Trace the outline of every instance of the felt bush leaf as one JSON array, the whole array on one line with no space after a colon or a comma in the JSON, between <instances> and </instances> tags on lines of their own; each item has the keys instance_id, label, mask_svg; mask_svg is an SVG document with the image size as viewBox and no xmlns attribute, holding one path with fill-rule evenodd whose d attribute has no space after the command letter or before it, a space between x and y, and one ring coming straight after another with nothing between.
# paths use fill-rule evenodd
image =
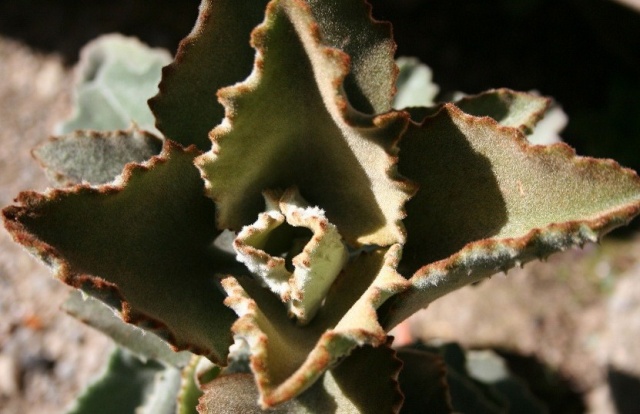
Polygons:
<instances>
[{"instance_id":1,"label":"felt bush leaf","mask_svg":"<svg viewBox=\"0 0 640 414\"><path fill-rule=\"evenodd\" d=\"M137 413L144 414L168 414L172 413L176 404L174 397L177 393L179 385L180 371L172 367L166 367L154 361L143 362L122 349L116 348L110 357L105 370L97 380L87 388L66 414L80 414L84 413L107 414Z\"/></svg>"},{"instance_id":2,"label":"felt bush leaf","mask_svg":"<svg viewBox=\"0 0 640 414\"><path fill-rule=\"evenodd\" d=\"M4 210L5 223L14 238L51 266L59 279L75 287L82 289L115 307L126 321L154 331L178 348L206 355L216 361L224 361L231 338L228 333L234 315L222 304L223 296L217 285L215 271L225 271L224 264L216 264L212 243L218 233L214 223L215 209L212 202L204 197L201 178L192 163L199 151L192 149L185 150L167 141L162 154L143 164L129 164L119 182L99 187L77 186L64 190L52 190L45 194L21 193L17 204Z\"/></svg>"},{"instance_id":3,"label":"felt bush leaf","mask_svg":"<svg viewBox=\"0 0 640 414\"><path fill-rule=\"evenodd\" d=\"M393 108L400 109L411 107L430 107L434 105L434 100L439 91L439 87L432 81L432 72L429 67L415 58L407 57L401 57L396 60L399 70L396 87L397 91L393 101Z\"/></svg>"},{"instance_id":4,"label":"felt bush leaf","mask_svg":"<svg viewBox=\"0 0 640 414\"><path fill-rule=\"evenodd\" d=\"M135 355L142 361L153 360L181 368L187 365L191 359L192 354L186 351L174 352L167 343L155 335L123 322L109 306L98 300L80 291L72 291L62 307L64 311L92 327L110 336L115 342Z\"/></svg>"},{"instance_id":5,"label":"felt bush leaf","mask_svg":"<svg viewBox=\"0 0 640 414\"><path fill-rule=\"evenodd\" d=\"M224 110L217 100L216 95L217 90L240 81L250 74L254 53L248 43L251 30L259 23L263 16L267 0L202 0L198 19L191 33L181 43L173 63L163 69L159 93L148 102L155 116L157 128L167 137L185 146L194 144L203 151L211 147L208 132L224 118Z\"/></svg>"},{"instance_id":6,"label":"felt bush leaf","mask_svg":"<svg viewBox=\"0 0 640 414\"><path fill-rule=\"evenodd\" d=\"M280 198L272 192L264 194L269 211L261 214L257 222L241 231L235 242L238 260L244 263L265 284L286 303L290 316L295 317L299 324L308 324L320 308L328 290L348 259L348 252L335 226L328 222L322 210L309 206L300 196L296 189L289 189ZM272 256L269 251L286 254L291 261L292 271L287 268L284 257ZM305 228L313 232L311 238L296 237L295 232ZM293 241L293 246L287 246L287 240Z\"/></svg>"},{"instance_id":7,"label":"felt bush leaf","mask_svg":"<svg viewBox=\"0 0 640 414\"><path fill-rule=\"evenodd\" d=\"M134 38L129 38L116 34L102 36L84 47L81 53L80 62L76 70L76 81L74 97L74 111L70 118L58 126L56 134L66 134L76 130L89 129L103 131L129 128L133 122L138 128L155 132L154 118L146 103L147 99L156 94L162 67L170 62L171 56L164 50L150 48Z\"/></svg>"},{"instance_id":8,"label":"felt bush leaf","mask_svg":"<svg viewBox=\"0 0 640 414\"><path fill-rule=\"evenodd\" d=\"M262 209L262 190L298 186L302 196L312 205L324 209L330 222L336 225L347 243L388 245L405 239L400 220L404 215L402 205L412 191L411 187L394 173L395 142L408 123L406 114L397 112L379 115L358 111L350 105L354 81L343 87L349 72L359 74L365 71L359 64L376 63L387 53L386 63L378 65L383 72L393 63L391 49L371 50L372 57L349 60L348 56L324 40L333 38L333 27L322 27L323 20L313 20L316 13L322 15L328 4L340 5L337 11L344 9L345 16L357 22L368 21L376 33L385 28L372 23L365 7L353 5L361 2L304 2L283 0L271 2L264 23L253 32L252 41L258 51L254 71L244 83L220 90L219 96L226 108L226 120L210 133L214 143L212 150L197 160L206 180L208 193L217 203L219 227L237 229L251 223ZM386 82L379 88L363 86L356 89L360 92L355 102L373 108L389 109L393 85ZM377 71L369 71L368 85L375 81ZM254 127L260 122L259 133Z\"/></svg>"},{"instance_id":9,"label":"felt bush leaf","mask_svg":"<svg viewBox=\"0 0 640 414\"><path fill-rule=\"evenodd\" d=\"M399 77L390 25L372 20L370 6L363 0L202 0L198 22L179 48L175 61L163 70L158 94L149 101L158 128L164 134L162 143L139 118L158 59L147 51L114 61L106 54L86 54L82 90L100 89L78 98L82 130L52 139L34 152L44 166L67 188L21 193L14 204L3 210L4 224L15 240L51 267L57 278L93 297L87 301L74 297L66 308L148 359L180 367L181 375L147 375L143 364L126 366L146 378L125 394L141 412L260 412L266 408L282 412L435 412L464 407L453 400L464 394L489 411L500 411L509 404L462 375L443 378L441 359L401 351L398 358L413 366L398 374L400 364L389 343L388 331L418 309L449 292L524 262L591 241L640 214L640 178L612 161L578 157L566 144L538 146L526 141L549 110L550 99L500 88L437 106L431 102L435 92L420 62L401 60ZM159 335L141 338L139 329L119 322L113 311L125 321ZM107 106L109 93L125 98L116 106ZM121 129L114 132L89 132L103 127ZM145 73L137 85L136 69ZM132 119L140 125L125 131Z\"/></svg>"},{"instance_id":10,"label":"felt bush leaf","mask_svg":"<svg viewBox=\"0 0 640 414\"><path fill-rule=\"evenodd\" d=\"M322 412L339 414L381 412L397 412L402 402L402 395L398 389L397 376L402 363L394 356L395 352L386 346L376 348L366 347L357 349L341 364L330 371L303 394L280 405L268 412L287 414L317 413ZM199 412L205 414L248 413L261 413L265 412L255 404L258 394L258 390L252 376L248 374L234 374L220 377L204 387L204 396L200 399Z\"/></svg>"},{"instance_id":11,"label":"felt bush leaf","mask_svg":"<svg viewBox=\"0 0 640 414\"><path fill-rule=\"evenodd\" d=\"M92 130L82 130L58 137L53 137L44 143L36 147L33 152L34 157L40 162L48 176L51 180L61 185L68 185L84 183L99 184L104 184L114 180L120 174L127 163L134 162L142 162L160 153L162 146L162 140L147 132L135 128L124 131L100 132Z\"/></svg>"},{"instance_id":12,"label":"felt bush leaf","mask_svg":"<svg viewBox=\"0 0 640 414\"><path fill-rule=\"evenodd\" d=\"M623 169L612 161L578 157L567 145L535 146L529 144L519 130L500 125L488 118L479 118L465 114L455 106L449 104L419 125L412 125L402 141L400 171L418 182L422 189L407 205L406 227L409 234L401 267L403 274L411 274L412 287L392 304L394 316L384 325L389 328L442 295L465 285L537 258L543 258L554 252L595 241L613 228L626 223L640 212L640 180L634 172ZM422 158L417 154L430 154L429 169L422 168Z\"/></svg>"},{"instance_id":13,"label":"felt bush leaf","mask_svg":"<svg viewBox=\"0 0 640 414\"><path fill-rule=\"evenodd\" d=\"M386 334L377 321L376 311L389 297L406 288L408 282L395 271L400 255L400 248L396 245L388 249L361 255L350 262L328 293L323 306L310 324L300 327L289 319L286 308L277 297L250 278L227 278L223 280L223 286L229 296L225 301L240 317L232 328L236 345L250 355L251 369L254 373L260 393L260 402L263 407L270 407L293 398L309 387L330 367L357 347L365 345L379 346L386 342Z\"/></svg>"}]
</instances>

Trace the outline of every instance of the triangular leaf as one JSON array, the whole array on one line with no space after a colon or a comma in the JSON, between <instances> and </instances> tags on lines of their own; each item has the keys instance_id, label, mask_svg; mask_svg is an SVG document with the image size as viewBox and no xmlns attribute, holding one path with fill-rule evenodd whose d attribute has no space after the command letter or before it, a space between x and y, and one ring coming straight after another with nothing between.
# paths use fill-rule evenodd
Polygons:
<instances>
[{"instance_id":1,"label":"triangular leaf","mask_svg":"<svg viewBox=\"0 0 640 414\"><path fill-rule=\"evenodd\" d=\"M224 116L224 108L217 102L216 93L220 88L234 84L246 78L250 73L255 53L249 45L250 32L262 19L267 0L202 0L198 20L191 33L181 43L173 63L163 69L160 93L148 102L157 120L157 127L167 137L186 146L194 144L203 151L212 147L207 134L210 130L221 122Z\"/></svg>"},{"instance_id":2,"label":"triangular leaf","mask_svg":"<svg viewBox=\"0 0 640 414\"><path fill-rule=\"evenodd\" d=\"M324 209L329 220L336 225L348 243L389 245L405 238L400 220L403 216L402 205L413 190L394 171L395 142L407 124L407 114L398 112L377 116L357 111L351 106L342 86L349 72L362 74L371 67L350 67L348 55L324 42L323 19L314 20L315 3L307 8L302 2L282 0L271 3L264 23L253 32L252 40L258 52L254 71L246 82L220 91L219 95L227 110L225 122L210 133L214 143L212 151L199 158L198 163L207 182L208 193L217 202L219 225L223 228L239 229L252 222L263 208L262 190L298 187L302 196L311 204ZM343 6L351 11L346 15L334 14L330 16L361 21L369 16L359 2L360 6ZM377 56L385 69L386 57L393 66L392 56Z\"/></svg>"},{"instance_id":3,"label":"triangular leaf","mask_svg":"<svg viewBox=\"0 0 640 414\"><path fill-rule=\"evenodd\" d=\"M147 99L157 93L162 67L170 62L171 58L167 51L160 49L152 49L135 39L116 34L108 34L100 37L86 45L81 52L80 61L77 67L74 103L75 108L72 117L57 127L57 134L64 134L83 129L89 129L102 131L128 128L133 122L141 129L155 131L154 118L147 104Z\"/></svg>"},{"instance_id":4,"label":"triangular leaf","mask_svg":"<svg viewBox=\"0 0 640 414\"><path fill-rule=\"evenodd\" d=\"M623 169L612 161L577 157L567 145L559 144L544 147L530 145L518 130L501 126L489 118L479 118L467 115L452 105L447 105L436 115L426 119L422 126L412 126L402 142L401 172L420 184L421 190L406 206L408 214L405 224L410 236L406 245L401 269L408 274L416 272L411 281L413 288L393 303L393 321L384 325L389 328L438 297L457 288L518 264L597 239L612 228L625 224L640 212L640 180L634 172ZM427 165L421 154L429 154Z\"/></svg>"},{"instance_id":5,"label":"triangular leaf","mask_svg":"<svg viewBox=\"0 0 640 414\"><path fill-rule=\"evenodd\" d=\"M229 329L235 317L222 303L223 295L216 284L215 272L227 270L216 258L212 244L218 233L215 229L215 209L212 202L203 195L202 181L192 161L199 152L193 148L185 150L167 140L162 154L141 165L128 164L119 182L95 188L87 186L76 186L66 190L51 190L44 194L29 192L21 193L17 200L19 204L3 210L5 224L15 239L52 267L59 279L71 285L82 289L106 302L120 311L124 320L155 332L179 349L187 349L207 356L215 361L224 361L230 341Z\"/></svg>"},{"instance_id":6,"label":"triangular leaf","mask_svg":"<svg viewBox=\"0 0 640 414\"><path fill-rule=\"evenodd\" d=\"M69 185L82 183L103 184L112 181L120 174L127 163L134 162L143 162L160 152L162 147L162 140L151 134L133 127L133 129L122 131L101 132L90 130L77 131L60 137L54 137L36 147L33 151L33 155L41 164L50 179L62 185Z\"/></svg>"}]
</instances>

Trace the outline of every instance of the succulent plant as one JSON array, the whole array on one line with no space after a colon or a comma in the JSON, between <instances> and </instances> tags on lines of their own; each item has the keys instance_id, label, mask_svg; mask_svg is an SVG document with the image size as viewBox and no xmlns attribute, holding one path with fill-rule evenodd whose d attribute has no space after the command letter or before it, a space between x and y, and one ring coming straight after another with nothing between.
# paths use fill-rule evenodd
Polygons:
<instances>
[{"instance_id":1,"label":"succulent plant","mask_svg":"<svg viewBox=\"0 0 640 414\"><path fill-rule=\"evenodd\" d=\"M146 102L158 77L162 56L117 37L93 46L85 57L77 91L80 108L56 136L33 152L60 186L42 193L24 192L3 213L5 225L15 240L51 267L57 278L79 290L64 306L68 312L109 335L124 348L115 352L103 377L80 398L71 412L257 412L272 407L277 412L380 412L451 411L442 359L430 354L393 350L388 332L413 313L451 291L551 253L595 241L615 227L626 224L640 212L640 178L612 161L579 157L564 143L542 146L526 141L551 104L548 98L502 89L434 105L435 88L420 63L404 59L396 66L390 25L372 20L370 6L362 0L203 0L195 28L182 42L174 61L163 69L158 94L148 101L159 133L149 123ZM115 392L128 400L126 407L111 403ZM123 112L133 124L128 130L122 123Z\"/></svg>"}]
</instances>

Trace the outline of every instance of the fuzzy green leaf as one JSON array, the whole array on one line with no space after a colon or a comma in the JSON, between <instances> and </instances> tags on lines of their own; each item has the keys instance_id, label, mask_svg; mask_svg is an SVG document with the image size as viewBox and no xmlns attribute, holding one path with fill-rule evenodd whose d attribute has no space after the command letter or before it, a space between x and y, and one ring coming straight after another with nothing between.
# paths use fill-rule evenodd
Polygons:
<instances>
[{"instance_id":1,"label":"fuzzy green leaf","mask_svg":"<svg viewBox=\"0 0 640 414\"><path fill-rule=\"evenodd\" d=\"M515 91L504 88L485 91L476 95L466 96L454 102L457 107L467 114L479 117L490 117L503 126L516 128L527 134L532 132L538 122L542 120L551 103L550 99L535 94ZM406 108L411 114L411 118L417 123L422 123L427 117L432 116L448 104L443 103L435 106Z\"/></svg>"},{"instance_id":2,"label":"fuzzy green leaf","mask_svg":"<svg viewBox=\"0 0 640 414\"><path fill-rule=\"evenodd\" d=\"M208 136L210 130L221 122L224 116L224 108L217 102L216 93L220 88L234 84L246 78L250 73L255 53L249 45L250 32L262 19L267 0L202 0L198 20L191 33L181 43L174 62L163 69L160 93L148 102L156 118L156 126L167 137L186 146L194 144L204 151L212 146Z\"/></svg>"},{"instance_id":3,"label":"fuzzy green leaf","mask_svg":"<svg viewBox=\"0 0 640 414\"><path fill-rule=\"evenodd\" d=\"M342 86L349 73L374 76L366 62L375 62L385 72L388 63L393 66L392 56L381 52L370 58L352 60L326 40L332 32L324 20L313 16L328 13L323 2L311 2L307 8L302 2L291 0L276 0L268 6L265 22L253 32L252 40L258 52L254 72L244 83L220 90L219 97L227 109L225 121L210 133L214 143L212 150L196 161L207 182L208 194L217 202L219 226L238 230L252 222L263 209L262 190L298 186L301 194L310 204L324 209L329 220L336 225L347 243L389 245L404 239L404 232L400 221L403 216L402 205L413 189L394 172L395 142L408 123L407 113L397 112L377 116L358 111L351 107L353 83ZM367 9L358 1L329 2L345 12L331 14L340 30L348 30L347 21L355 21L353 39L359 38L361 26L372 25ZM356 101L361 105L368 100L370 107L390 107L391 92L372 96L363 101L368 87L359 89L362 93Z\"/></svg>"},{"instance_id":4,"label":"fuzzy green leaf","mask_svg":"<svg viewBox=\"0 0 640 414\"><path fill-rule=\"evenodd\" d=\"M478 118L465 114L453 105L448 105L421 125L412 126L403 140L400 172L417 181L422 189L406 206L408 215L405 225L410 236L405 247L402 269L405 274L415 273L411 280L412 288L391 304L393 316L385 325L389 328L443 294L519 264L596 239L613 228L625 224L640 212L640 180L634 172L623 169L613 161L576 157L572 149L562 143L544 147L530 145L519 130L499 125L489 118ZM422 154L428 154L428 164Z\"/></svg>"},{"instance_id":5,"label":"fuzzy green leaf","mask_svg":"<svg viewBox=\"0 0 640 414\"><path fill-rule=\"evenodd\" d=\"M114 309L93 297L76 290L72 291L63 305L62 309L79 320L111 337L116 343L126 348L143 361L150 359L178 367L185 367L190 361L192 354L186 351L175 353L167 343L152 333L146 332L132 325L124 323L116 314Z\"/></svg>"},{"instance_id":6,"label":"fuzzy green leaf","mask_svg":"<svg viewBox=\"0 0 640 414\"><path fill-rule=\"evenodd\" d=\"M525 133L533 132L536 123L542 119L550 104L550 100L530 93L519 92L501 88L503 89L490 90L476 95L465 97L456 102L455 105L465 113L478 117L488 116L504 126L516 128Z\"/></svg>"},{"instance_id":7,"label":"fuzzy green leaf","mask_svg":"<svg viewBox=\"0 0 640 414\"><path fill-rule=\"evenodd\" d=\"M29 192L21 193L17 200L19 204L3 210L5 225L16 240L51 266L59 279L77 288L81 288L119 310L124 320L155 332L180 350L187 349L207 356L215 361L224 362L231 339L228 332L234 318L233 313L222 304L223 296L217 284L215 272L227 270L216 260L213 242L218 233L215 229L215 209L213 203L203 195L202 181L192 161L199 152L193 148L185 150L167 140L162 154L143 164L128 164L119 182L99 187L77 186L64 190L50 190L44 194Z\"/></svg>"},{"instance_id":8,"label":"fuzzy green leaf","mask_svg":"<svg viewBox=\"0 0 640 414\"><path fill-rule=\"evenodd\" d=\"M174 368L168 368L153 361L143 362L125 351L117 348L112 354L108 362L106 369L98 379L86 389L66 414L120 414L124 413L157 414L171 414L175 409L175 398L177 394L179 385L180 371Z\"/></svg>"},{"instance_id":9,"label":"fuzzy green leaf","mask_svg":"<svg viewBox=\"0 0 640 414\"><path fill-rule=\"evenodd\" d=\"M157 93L162 67L170 62L171 58L167 51L159 49L152 49L133 38L129 38L116 34L110 34L98 38L85 46L81 53L80 62L77 68L74 102L74 112L70 119L58 126L57 133L64 134L81 129L104 130L124 129L135 123L139 128L155 132L154 118L147 104L147 99Z\"/></svg>"},{"instance_id":10,"label":"fuzzy green leaf","mask_svg":"<svg viewBox=\"0 0 640 414\"><path fill-rule=\"evenodd\" d=\"M143 162L160 152L162 147L162 140L147 132L135 128L124 131L101 132L90 130L77 131L63 136L51 138L33 150L34 157L40 162L49 178L60 185L69 185L81 183L102 184L112 181L120 174L127 163L134 162Z\"/></svg>"},{"instance_id":11,"label":"fuzzy green leaf","mask_svg":"<svg viewBox=\"0 0 640 414\"><path fill-rule=\"evenodd\" d=\"M259 393L254 380L250 374L237 374L222 376L205 386L205 393L198 408L201 414L254 413L308 414L323 413L344 414L353 413L397 413L402 402L402 396L399 391L397 378L401 365L400 361L394 356L395 352L385 346L376 348L366 347L357 349L335 368L329 371L309 389L297 397L267 411L263 411L258 404Z\"/></svg>"},{"instance_id":12,"label":"fuzzy green leaf","mask_svg":"<svg viewBox=\"0 0 640 414\"><path fill-rule=\"evenodd\" d=\"M245 350L251 359L251 368L254 373L260 393L260 399L262 407L270 407L293 398L309 387L331 366L358 346L369 345L377 346L386 343L386 334L377 321L376 309L390 297L407 287L407 281L394 270L400 258L400 249L397 244L389 248L362 255L350 262L329 291L323 307L308 325L298 326L288 317L286 307L275 295L249 278L226 278L222 284L229 296L224 302L236 311L241 318L232 326L236 348Z\"/></svg>"}]
</instances>

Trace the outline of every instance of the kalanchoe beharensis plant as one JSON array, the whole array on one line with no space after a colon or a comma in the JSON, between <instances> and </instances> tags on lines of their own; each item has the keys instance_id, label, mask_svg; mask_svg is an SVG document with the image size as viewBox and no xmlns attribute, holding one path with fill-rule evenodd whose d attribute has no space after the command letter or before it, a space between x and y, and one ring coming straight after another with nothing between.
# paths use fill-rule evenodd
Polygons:
<instances>
[{"instance_id":1,"label":"kalanchoe beharensis plant","mask_svg":"<svg viewBox=\"0 0 640 414\"><path fill-rule=\"evenodd\" d=\"M79 290L64 306L68 312L112 336L124 348L113 355L104 376L79 399L71 412L95 412L106 407L117 412L253 412L274 406L277 412L413 412L453 410L441 359L415 350L393 350L388 332L417 310L451 291L551 253L598 240L605 233L628 222L640 212L640 178L612 161L579 157L564 143L538 147L526 141L549 106L549 99L502 89L435 106L431 101L436 91L423 67L408 59L395 64L390 25L374 21L364 0L203 0L196 26L180 46L174 62L164 68L157 95L150 100L166 55L135 46L119 36L101 40L84 52L76 99L81 107L54 137L33 152L61 188L21 193L13 206L3 209L5 224L15 240L52 267L56 277Z\"/></svg>"}]
</instances>

